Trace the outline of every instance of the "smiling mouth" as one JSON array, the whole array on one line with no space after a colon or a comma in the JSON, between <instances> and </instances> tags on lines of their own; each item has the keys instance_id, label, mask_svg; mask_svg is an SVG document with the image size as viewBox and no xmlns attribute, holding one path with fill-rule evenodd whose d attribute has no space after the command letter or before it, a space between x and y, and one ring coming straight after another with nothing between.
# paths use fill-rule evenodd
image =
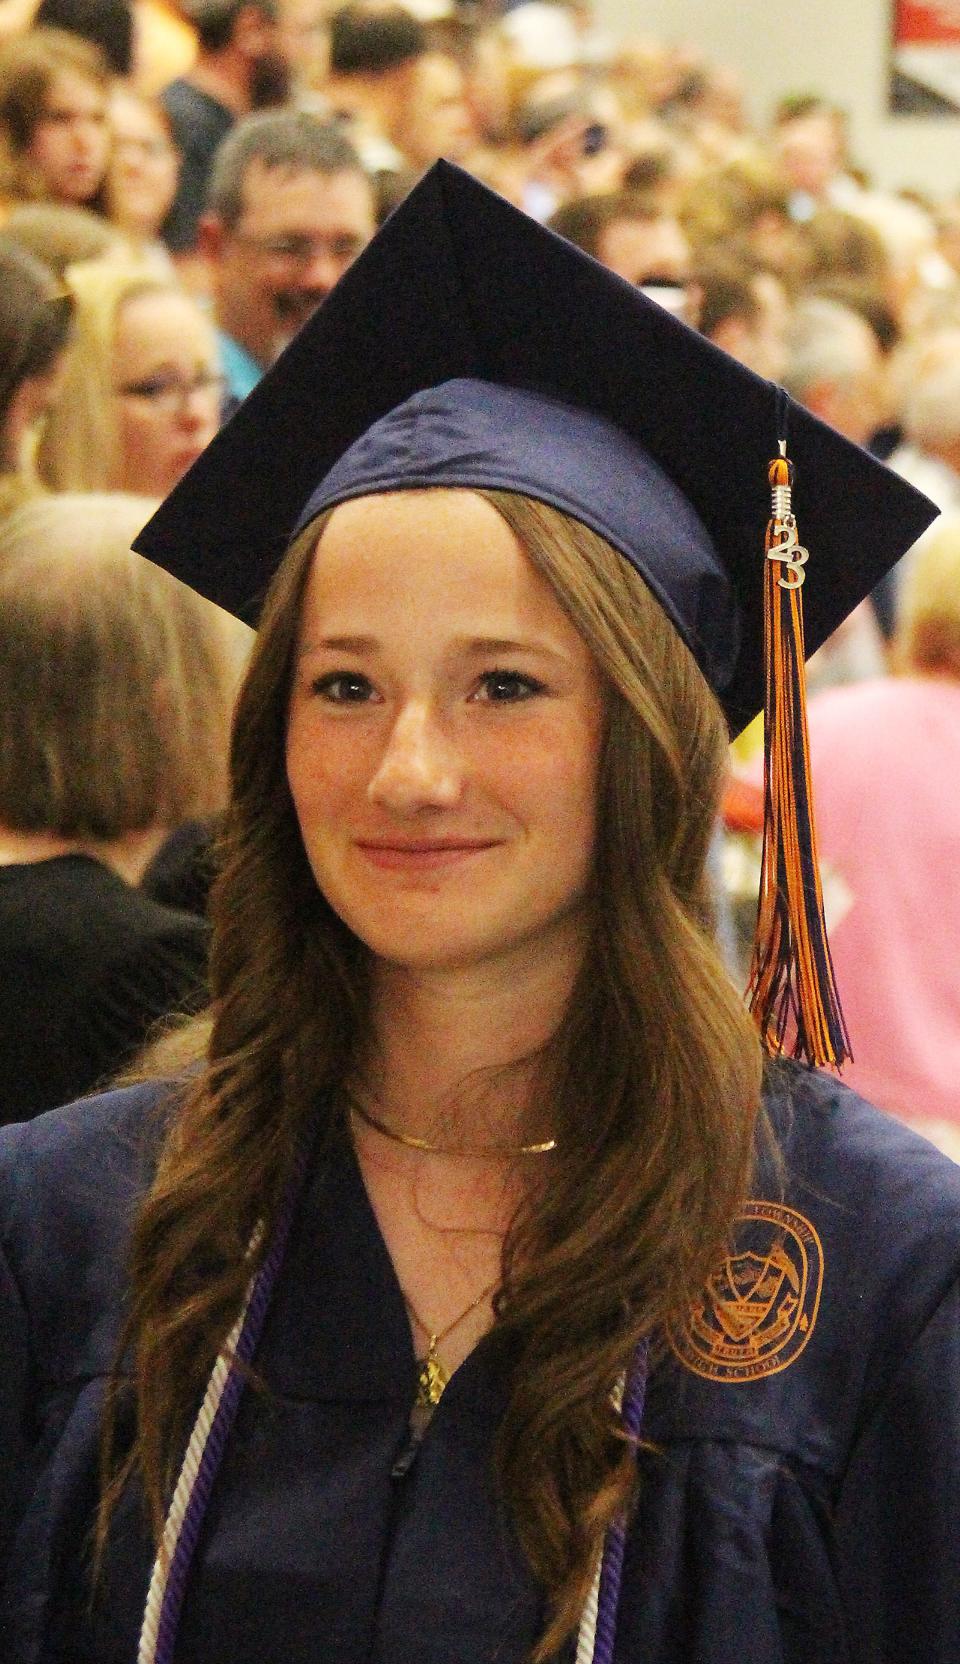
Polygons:
<instances>
[{"instance_id":1,"label":"smiling mouth","mask_svg":"<svg viewBox=\"0 0 960 1664\"><path fill-rule=\"evenodd\" d=\"M395 841L357 841L355 847L372 864L386 870L423 870L455 865L470 857L496 847L497 840L418 840L413 842Z\"/></svg>"}]
</instances>

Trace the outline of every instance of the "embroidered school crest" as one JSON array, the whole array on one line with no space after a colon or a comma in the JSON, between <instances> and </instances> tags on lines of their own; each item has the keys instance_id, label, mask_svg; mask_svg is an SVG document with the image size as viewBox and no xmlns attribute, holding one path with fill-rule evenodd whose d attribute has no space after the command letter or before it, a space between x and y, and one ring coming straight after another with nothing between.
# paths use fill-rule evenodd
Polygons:
<instances>
[{"instance_id":1,"label":"embroidered school crest","mask_svg":"<svg viewBox=\"0 0 960 1664\"><path fill-rule=\"evenodd\" d=\"M806 1346L817 1320L823 1277L822 1245L813 1224L791 1208L773 1202L748 1200L738 1229L736 1251L729 1253L694 1306L685 1324L670 1331L670 1343L678 1359L694 1373L717 1382L750 1383L787 1368Z\"/></svg>"}]
</instances>

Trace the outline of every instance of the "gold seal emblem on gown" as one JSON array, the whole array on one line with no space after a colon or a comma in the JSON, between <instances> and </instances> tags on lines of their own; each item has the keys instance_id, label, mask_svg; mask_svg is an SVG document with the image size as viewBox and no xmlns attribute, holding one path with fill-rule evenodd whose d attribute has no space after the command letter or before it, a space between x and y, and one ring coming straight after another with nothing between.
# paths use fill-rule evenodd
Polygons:
<instances>
[{"instance_id":1,"label":"gold seal emblem on gown","mask_svg":"<svg viewBox=\"0 0 960 1664\"><path fill-rule=\"evenodd\" d=\"M748 1384L788 1368L807 1345L816 1324L823 1282L823 1248L816 1229L807 1218L785 1205L764 1200L749 1200L738 1226L735 1246L714 1274L683 1325L673 1327L668 1336L675 1355L692 1372L712 1381Z\"/></svg>"}]
</instances>

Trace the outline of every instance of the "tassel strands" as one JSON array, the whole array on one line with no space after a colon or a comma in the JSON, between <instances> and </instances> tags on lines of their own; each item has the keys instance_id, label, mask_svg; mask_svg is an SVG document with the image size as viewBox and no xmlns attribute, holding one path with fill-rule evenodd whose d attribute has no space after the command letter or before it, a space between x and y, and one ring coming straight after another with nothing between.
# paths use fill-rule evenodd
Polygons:
<instances>
[{"instance_id":1,"label":"tassel strands","mask_svg":"<svg viewBox=\"0 0 960 1664\"><path fill-rule=\"evenodd\" d=\"M838 1066L852 1055L837 992L824 916L811 793L810 764L806 717L802 594L808 551L800 544L792 503L792 468L782 439L779 454L768 467L772 501L765 542L764 611L765 663L764 752L764 815L760 893L755 942L747 998L769 1055L781 1055L792 1031L791 1056L810 1064Z\"/></svg>"}]
</instances>

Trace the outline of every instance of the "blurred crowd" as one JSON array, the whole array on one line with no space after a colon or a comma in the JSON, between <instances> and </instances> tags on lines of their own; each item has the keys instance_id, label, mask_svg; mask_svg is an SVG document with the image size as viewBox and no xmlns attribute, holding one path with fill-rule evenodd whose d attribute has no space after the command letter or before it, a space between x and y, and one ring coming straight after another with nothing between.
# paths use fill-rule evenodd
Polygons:
<instances>
[{"instance_id":1,"label":"blurred crowd","mask_svg":"<svg viewBox=\"0 0 960 1664\"><path fill-rule=\"evenodd\" d=\"M850 1078L886 1109L919 1122L960 1153L960 189L945 150L942 197L878 187L868 157L852 152L843 111L806 87L759 114L732 69L660 39L606 39L584 0L501 5L485 0L87 0L0 0L0 940L5 1012L0 1044L5 1120L36 1112L124 1067L164 1011L200 1004L211 829L224 802L229 704L248 649L248 633L128 554L133 534L235 410L428 166L442 156L461 165L652 297L935 498L945 519L811 664L811 752L837 972L854 1047ZM718 904L733 967L742 975L761 806L756 734L739 747L718 857Z\"/></svg>"}]
</instances>

